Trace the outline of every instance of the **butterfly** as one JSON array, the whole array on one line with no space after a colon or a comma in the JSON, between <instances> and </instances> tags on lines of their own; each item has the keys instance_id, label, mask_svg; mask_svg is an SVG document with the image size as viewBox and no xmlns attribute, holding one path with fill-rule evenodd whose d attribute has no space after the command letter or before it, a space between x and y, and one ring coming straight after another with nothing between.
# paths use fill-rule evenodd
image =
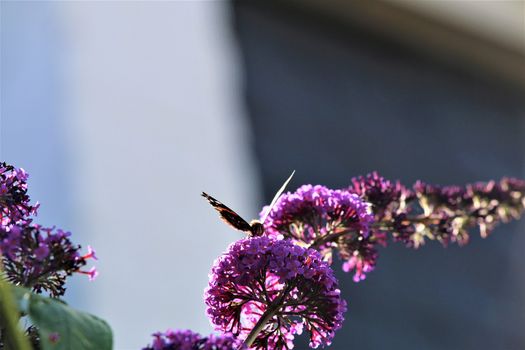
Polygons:
<instances>
[{"instance_id":1,"label":"butterfly","mask_svg":"<svg viewBox=\"0 0 525 350\"><path fill-rule=\"evenodd\" d=\"M219 213L220 218L227 224L240 231L246 232L251 236L261 236L264 232L264 223L267 217L280 196L295 173L295 169L275 195L270 205L263 216L261 220L253 220L249 223L234 211L216 199L204 192L201 195L208 200L208 201Z\"/></svg>"}]
</instances>

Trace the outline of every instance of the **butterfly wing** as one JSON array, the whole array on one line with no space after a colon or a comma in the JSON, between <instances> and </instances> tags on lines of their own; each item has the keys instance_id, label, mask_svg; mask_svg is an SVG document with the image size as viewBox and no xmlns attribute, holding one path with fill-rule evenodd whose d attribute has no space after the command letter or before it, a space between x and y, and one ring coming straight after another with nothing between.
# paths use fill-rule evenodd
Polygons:
<instances>
[{"instance_id":1,"label":"butterfly wing","mask_svg":"<svg viewBox=\"0 0 525 350\"><path fill-rule=\"evenodd\" d=\"M218 211L221 219L226 223L236 229L242 231L247 232L251 232L251 228L250 224L243 219L235 212L231 209L226 206L222 203L204 192L202 192L202 196L207 199L210 204L214 207L214 209Z\"/></svg>"},{"instance_id":2,"label":"butterfly wing","mask_svg":"<svg viewBox=\"0 0 525 350\"><path fill-rule=\"evenodd\" d=\"M261 222L264 223L267 217L271 211L273 207L276 203L279 198L292 178L295 172L295 169L281 187L277 192L274 197L266 212L262 218Z\"/></svg>"}]
</instances>

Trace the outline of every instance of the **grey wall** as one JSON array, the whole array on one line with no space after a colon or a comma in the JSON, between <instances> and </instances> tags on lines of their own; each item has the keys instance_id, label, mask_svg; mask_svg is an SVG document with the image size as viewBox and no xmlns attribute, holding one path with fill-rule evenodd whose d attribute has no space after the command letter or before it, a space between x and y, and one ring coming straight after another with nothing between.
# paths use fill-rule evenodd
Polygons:
<instances>
[{"instance_id":1,"label":"grey wall","mask_svg":"<svg viewBox=\"0 0 525 350\"><path fill-rule=\"evenodd\" d=\"M408 184L418 179L441 184L457 184L506 176L524 177L525 146L524 141L524 96L506 86L461 72L417 53L352 27L340 28L315 16L288 11L282 6L266 6L261 2L236 2L234 6L236 16L234 22L245 63L245 95L255 133L255 146L268 200L279 185L284 169L297 169L292 187L305 183L319 183L335 187L348 186L351 177L378 169L386 178L399 179ZM343 292L350 304L344 327L336 336L332 349L523 349L525 345L525 288L522 252L525 247L525 228L522 222L499 227L486 241L473 234L472 242L464 248L452 247L444 249L435 242L413 251L396 244L382 250L377 269L363 282L356 284L337 267ZM303 350L308 345L304 339L296 347Z\"/></svg>"}]
</instances>

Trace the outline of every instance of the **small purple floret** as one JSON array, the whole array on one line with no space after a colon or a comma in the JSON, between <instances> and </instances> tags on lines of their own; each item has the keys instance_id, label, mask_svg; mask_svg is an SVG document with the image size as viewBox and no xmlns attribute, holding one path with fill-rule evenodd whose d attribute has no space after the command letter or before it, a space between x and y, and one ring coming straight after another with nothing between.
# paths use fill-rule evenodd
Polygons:
<instances>
[{"instance_id":1,"label":"small purple floret","mask_svg":"<svg viewBox=\"0 0 525 350\"><path fill-rule=\"evenodd\" d=\"M36 249L34 251L35 256L37 261L43 261L49 254L50 250L47 244L43 243L40 243Z\"/></svg>"}]
</instances>

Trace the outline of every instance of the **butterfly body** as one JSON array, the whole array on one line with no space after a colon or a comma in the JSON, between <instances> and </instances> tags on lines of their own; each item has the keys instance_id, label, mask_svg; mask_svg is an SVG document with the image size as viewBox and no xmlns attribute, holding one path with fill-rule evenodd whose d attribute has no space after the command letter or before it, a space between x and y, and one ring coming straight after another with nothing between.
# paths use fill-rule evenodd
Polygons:
<instances>
[{"instance_id":1,"label":"butterfly body","mask_svg":"<svg viewBox=\"0 0 525 350\"><path fill-rule=\"evenodd\" d=\"M251 228L251 232L253 236L261 236L264 232L264 227L263 223L258 220L252 220L250 223Z\"/></svg>"},{"instance_id":2,"label":"butterfly body","mask_svg":"<svg viewBox=\"0 0 525 350\"><path fill-rule=\"evenodd\" d=\"M275 195L269 207L261 220L253 220L249 223L233 210L203 191L201 195L208 200L208 201L218 212L221 219L227 224L238 230L245 232L250 236L261 236L264 232L264 221L268 215L294 174L294 171Z\"/></svg>"}]
</instances>

